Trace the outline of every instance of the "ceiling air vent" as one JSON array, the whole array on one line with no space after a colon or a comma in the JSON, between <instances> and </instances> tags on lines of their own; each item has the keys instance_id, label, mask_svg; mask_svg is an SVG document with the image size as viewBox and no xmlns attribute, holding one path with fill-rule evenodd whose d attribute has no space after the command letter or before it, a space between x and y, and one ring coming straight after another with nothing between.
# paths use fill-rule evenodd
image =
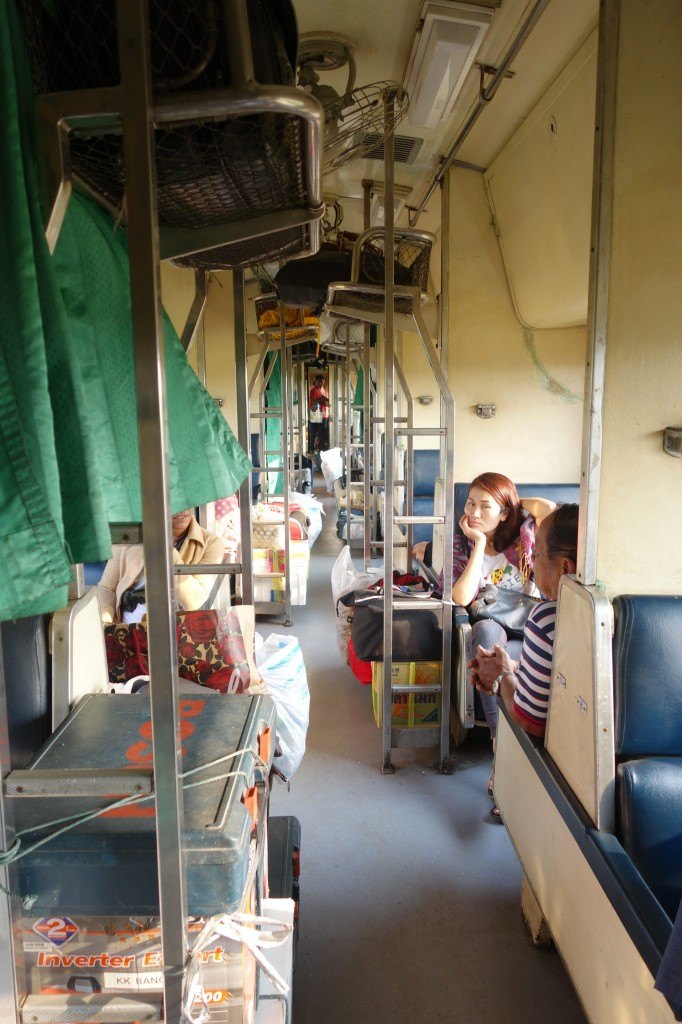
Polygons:
<instances>
[{"instance_id":1,"label":"ceiling air vent","mask_svg":"<svg viewBox=\"0 0 682 1024\"><path fill-rule=\"evenodd\" d=\"M394 139L395 151L395 163L413 164L423 144L423 139L406 136L396 135ZM366 132L362 139L363 144L371 147L364 155L364 159L383 160L384 155L382 137L376 133Z\"/></svg>"}]
</instances>

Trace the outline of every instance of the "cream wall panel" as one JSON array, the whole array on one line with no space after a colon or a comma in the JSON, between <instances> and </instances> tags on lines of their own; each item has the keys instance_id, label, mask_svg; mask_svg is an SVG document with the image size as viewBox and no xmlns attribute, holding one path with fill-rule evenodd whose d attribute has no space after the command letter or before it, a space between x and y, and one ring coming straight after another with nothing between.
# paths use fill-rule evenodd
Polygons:
<instances>
[{"instance_id":1,"label":"cream wall panel","mask_svg":"<svg viewBox=\"0 0 682 1024\"><path fill-rule=\"evenodd\" d=\"M590 223L596 82L596 33L592 33L547 93L500 152L485 175L491 207L496 218L502 252L514 303L520 321L538 329L586 324L590 237Z\"/></svg>"},{"instance_id":2,"label":"cream wall panel","mask_svg":"<svg viewBox=\"0 0 682 1024\"><path fill-rule=\"evenodd\" d=\"M450 380L457 404L455 442L455 479L466 480L485 470L499 470L519 482L578 482L580 473L585 350L585 327L530 331L521 324L515 315L481 174L457 168L451 173L452 219L450 246ZM491 421L478 418L474 407L483 401L497 404L497 414Z\"/></svg>"},{"instance_id":3,"label":"cream wall panel","mask_svg":"<svg viewBox=\"0 0 682 1024\"><path fill-rule=\"evenodd\" d=\"M186 268L173 267L169 262L161 262L160 267L161 289L162 303L178 335L182 334L190 308L194 299L195 285L194 271ZM190 353L190 363L196 373L196 350Z\"/></svg>"},{"instance_id":4,"label":"cream wall panel","mask_svg":"<svg viewBox=\"0 0 682 1024\"><path fill-rule=\"evenodd\" d=\"M623 0L619 46L612 245L604 395L603 446L597 558L597 570L609 593L682 593L682 544L680 540L680 510L682 506L682 463L662 451L662 432L665 426L682 424L682 208L679 201L682 184L682 122L678 114L682 104L682 8L677 0L660 0L644 7L635 0Z\"/></svg>"},{"instance_id":5,"label":"cream wall panel","mask_svg":"<svg viewBox=\"0 0 682 1024\"><path fill-rule=\"evenodd\" d=\"M638 953L567 827L514 736L504 717L500 716L496 759L495 796L511 839L589 1020L591 1024L672 1024L674 1016L665 998L653 988L653 978Z\"/></svg>"}]
</instances>

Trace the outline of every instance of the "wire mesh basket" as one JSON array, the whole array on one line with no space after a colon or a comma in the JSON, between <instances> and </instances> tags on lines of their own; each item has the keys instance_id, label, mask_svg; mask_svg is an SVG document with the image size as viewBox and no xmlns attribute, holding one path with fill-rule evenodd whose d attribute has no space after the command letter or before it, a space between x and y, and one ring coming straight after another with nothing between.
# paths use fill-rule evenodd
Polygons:
<instances>
[{"instance_id":1,"label":"wire mesh basket","mask_svg":"<svg viewBox=\"0 0 682 1024\"><path fill-rule=\"evenodd\" d=\"M427 292L430 257L432 242L404 235L395 235L393 248L394 260L394 284L419 288L423 292ZM359 282L383 286L385 281L385 236L375 235L361 243L360 258Z\"/></svg>"},{"instance_id":2,"label":"wire mesh basket","mask_svg":"<svg viewBox=\"0 0 682 1024\"><path fill-rule=\"evenodd\" d=\"M306 207L306 128L303 119L294 115L269 113L228 118L207 118L155 129L155 145L159 223L189 229L241 222L258 216ZM119 80L115 0L19 0L35 90L45 93L116 86ZM223 21L223 5L216 0L150 0L150 46L154 92L224 89L232 80L227 52L227 27ZM256 78L261 84L293 86L297 39L295 17L289 0L250 0L247 5L252 38L260 42L252 48ZM72 170L115 208L122 209L125 195L125 172L121 134L72 134L70 141ZM305 224L177 259L178 265L209 269L284 258L300 252L310 240L310 232Z\"/></svg>"},{"instance_id":3,"label":"wire mesh basket","mask_svg":"<svg viewBox=\"0 0 682 1024\"><path fill-rule=\"evenodd\" d=\"M285 335L287 340L307 339L317 337L317 329L319 325L319 319L311 308L285 306ZM280 338L280 305L277 294L262 295L254 300L259 336L267 331L270 340L277 342Z\"/></svg>"}]
</instances>

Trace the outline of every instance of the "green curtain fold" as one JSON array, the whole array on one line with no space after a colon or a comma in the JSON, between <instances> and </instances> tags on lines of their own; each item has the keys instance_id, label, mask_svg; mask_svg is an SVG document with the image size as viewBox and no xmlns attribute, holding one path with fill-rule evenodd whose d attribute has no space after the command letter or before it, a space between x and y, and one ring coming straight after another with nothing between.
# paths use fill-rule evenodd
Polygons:
<instances>
[{"instance_id":1,"label":"green curtain fold","mask_svg":"<svg viewBox=\"0 0 682 1024\"><path fill-rule=\"evenodd\" d=\"M140 485L128 258L125 236L99 207L79 195L73 195L54 256L50 257L44 237L32 130L33 96L15 5L0 3L0 123L2 216L0 220L0 565L0 620L52 611L66 604L71 564L110 557L109 522L140 520ZM176 511L232 494L250 470L250 463L217 408L192 371L168 318L163 314L169 430L169 455L172 511Z\"/></svg>"}]
</instances>

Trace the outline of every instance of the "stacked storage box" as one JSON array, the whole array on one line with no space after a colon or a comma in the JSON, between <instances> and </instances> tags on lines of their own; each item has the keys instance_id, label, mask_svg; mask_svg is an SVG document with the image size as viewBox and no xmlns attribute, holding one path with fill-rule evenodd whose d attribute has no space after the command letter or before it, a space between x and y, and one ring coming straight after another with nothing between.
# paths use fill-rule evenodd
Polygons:
<instances>
[{"instance_id":1,"label":"stacked storage box","mask_svg":"<svg viewBox=\"0 0 682 1024\"><path fill-rule=\"evenodd\" d=\"M285 552L283 547L253 548L254 598L255 602L284 602L285 592ZM302 605L306 604L307 582L309 571L310 551L307 540L290 541L291 584L291 605ZM266 575L275 573L277 576Z\"/></svg>"},{"instance_id":2,"label":"stacked storage box","mask_svg":"<svg viewBox=\"0 0 682 1024\"><path fill-rule=\"evenodd\" d=\"M432 726L440 724L439 703L439 694L433 692L419 693L419 685L427 686L440 683L441 673L441 662L393 662L392 667L392 684L397 686L414 685L416 694L394 694L392 698L392 728L411 728L423 726ZM383 672L384 666L382 662L372 662L372 703L375 720L378 726L382 726L383 692Z\"/></svg>"},{"instance_id":3,"label":"stacked storage box","mask_svg":"<svg viewBox=\"0 0 682 1024\"><path fill-rule=\"evenodd\" d=\"M154 801L149 799L110 811L54 838L19 861L20 892L36 897L30 913L25 912L20 924L30 996L42 1013L49 1010L45 1004L68 996L76 1020L76 1004L82 999L101 1005L119 999L149 1001L163 991L162 958L158 920L158 879ZM184 792L183 843L185 852L189 940L193 941L204 918L241 909L256 914L264 890L267 808L265 781L271 761L276 715L271 698L260 696L222 696L210 694L180 700L183 770L198 769L190 781L211 780ZM151 728L149 700L144 696L94 695L83 699L33 761L31 768L63 771L151 767ZM239 943L215 936L200 955L201 980L213 1020L239 1024L254 1020L256 967L252 954ZM17 826L24 829L112 804L114 797L60 797L15 800ZM204 769L210 762L240 750L235 758ZM230 778L218 777L228 772L239 774ZM101 1015L91 1006L94 1019Z\"/></svg>"}]
</instances>

